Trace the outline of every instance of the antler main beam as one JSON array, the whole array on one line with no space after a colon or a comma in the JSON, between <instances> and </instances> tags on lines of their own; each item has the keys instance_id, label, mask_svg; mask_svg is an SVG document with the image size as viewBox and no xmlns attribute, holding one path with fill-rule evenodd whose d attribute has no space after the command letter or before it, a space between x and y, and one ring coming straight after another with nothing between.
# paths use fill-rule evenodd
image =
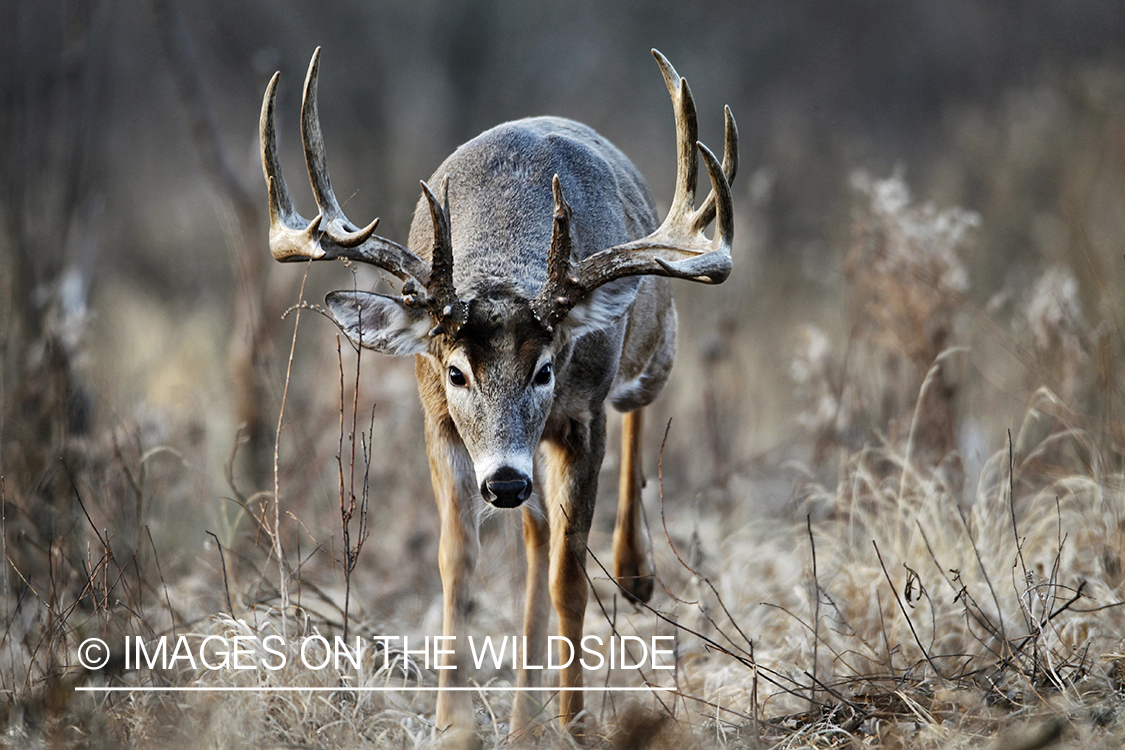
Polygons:
<instances>
[{"instance_id":1,"label":"antler main beam","mask_svg":"<svg viewBox=\"0 0 1125 750\"><path fill-rule=\"evenodd\" d=\"M636 275L659 275L714 284L724 282L732 268L733 211L730 186L738 167L738 142L737 127L729 107L725 107L725 151L722 165L706 146L699 142L696 111L689 87L663 55L653 50L673 102L677 131L677 176L675 193L668 215L658 229L646 237L603 250L585 259L572 269L570 259L569 210L556 174L553 185L555 205L553 234L548 259L547 279L540 294L532 304L537 316L549 329L561 321L577 303L598 287L616 279ZM698 209L694 207L697 182L697 151L703 158L712 186L711 192ZM703 232L713 219L716 225L713 239L707 239Z\"/></svg>"},{"instance_id":2,"label":"antler main beam","mask_svg":"<svg viewBox=\"0 0 1125 750\"><path fill-rule=\"evenodd\" d=\"M302 140L310 181L319 212L312 220L307 220L295 211L281 168L277 149L274 119L276 92L280 74L275 73L265 92L260 120L261 155L264 174L269 190L270 226L270 251L277 261L345 259L375 265L402 280L425 284L429 281L430 269L425 261L397 243L374 234L378 218L362 229L349 221L342 211L331 187L317 108L317 85L320 51L318 46L313 55L305 81L302 109Z\"/></svg>"}]
</instances>

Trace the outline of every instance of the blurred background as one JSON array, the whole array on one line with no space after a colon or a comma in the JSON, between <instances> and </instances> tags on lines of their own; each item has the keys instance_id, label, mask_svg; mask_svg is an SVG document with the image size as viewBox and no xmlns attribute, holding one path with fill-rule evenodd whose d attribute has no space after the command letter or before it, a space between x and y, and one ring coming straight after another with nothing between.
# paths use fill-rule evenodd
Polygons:
<instances>
[{"instance_id":1,"label":"blurred background","mask_svg":"<svg viewBox=\"0 0 1125 750\"><path fill-rule=\"evenodd\" d=\"M734 274L722 287L677 284L682 347L668 392L651 410L646 461L652 478L665 424L672 419L663 465L666 502L719 523L740 523L788 507L804 477L833 483L835 450L904 438L894 423L910 410L933 357L955 345L941 395L960 416L934 432L934 449L960 451L960 481L973 482L973 466L1021 429L1039 386L1049 385L1053 408L1109 435L1112 429L1125 259L1125 15L1118 0L814 0L687 3L494 0L330 2L4 0L0 35L0 456L10 553L27 579L49 574L82 590L83 565L52 571L51 554L84 559L74 529L97 528L114 540L116 560L139 566L156 550L168 585L184 596L183 613L228 609L218 582L224 565L229 589L269 598L246 582L266 579L259 522L274 489L275 431L288 384L277 462L286 551L338 583L340 477L360 483L364 463L370 467L372 541L360 559L365 607L417 623L436 601L436 527L411 362L338 350L334 325L304 310L287 379L296 314L304 268L271 261L256 126L269 76L281 71L277 114L282 158L299 211L312 215L298 132L301 83L312 51L321 44L320 113L335 191L357 225L381 216L380 234L404 241L422 180L458 145L496 122L551 113L586 122L619 146L645 173L662 212L670 200L675 170L672 110L649 48L658 47L693 85L704 143L722 147L722 104L731 105L742 132ZM914 314L931 349L909 351L863 283L865 237L878 232L880 189L942 231L959 226L944 297ZM901 352L877 374L900 389L846 397L845 374L871 363L857 353L877 328ZM329 289L377 283L370 271L320 263L309 270L303 298L316 304ZM341 431L341 399L372 434L347 472L351 428ZM616 447L606 461L601 509L609 512L616 483ZM209 531L232 558L219 562Z\"/></svg>"}]
</instances>

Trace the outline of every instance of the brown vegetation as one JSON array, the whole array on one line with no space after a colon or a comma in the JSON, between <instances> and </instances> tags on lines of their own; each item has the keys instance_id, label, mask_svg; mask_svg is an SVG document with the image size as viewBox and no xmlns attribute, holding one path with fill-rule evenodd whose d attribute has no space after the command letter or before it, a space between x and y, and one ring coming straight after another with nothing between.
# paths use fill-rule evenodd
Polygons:
<instances>
[{"instance_id":1,"label":"brown vegetation","mask_svg":"<svg viewBox=\"0 0 1125 750\"><path fill-rule=\"evenodd\" d=\"M673 381L648 418L648 502L660 578L652 610L627 604L604 569L611 545L615 460L609 456L591 542L589 634L675 635L675 672L596 672L587 683L673 688L639 698L608 693L588 696L596 747L1119 747L1125 734L1125 478L1122 383L1125 204L1125 66L1112 54L1090 59L1064 51L1042 64L1015 50L1030 74L1005 78L918 114L886 113L906 147L884 146L858 123L887 110L876 69L858 61L792 70L775 86L844 112L828 90L844 81L859 103L836 121L808 118L792 94L766 93L758 126L744 122L748 180L739 195L735 275L719 290L680 289L682 348ZM218 199L192 149L152 156L153 132L183 127L178 93L150 114L132 92L174 92L148 17L81 2L6 24L4 112L0 298L0 493L3 564L0 574L0 745L16 747L428 746L432 741L432 694L351 692L353 686L436 685L435 674L393 646L368 651L360 668L234 672L198 668L126 669L125 638L235 636L265 655L269 637L399 634L418 637L439 632L436 525L410 364L338 349L331 327L300 304L345 281L367 289L379 280L353 268L303 276L293 265L279 282L228 268L253 241L227 196ZM247 193L265 198L249 152L259 96L280 55L290 80L307 57L306 26L337 35L386 100L345 91L357 111L321 113L350 145L338 191L363 206L392 201L388 222L404 227L428 158L499 119L550 110L589 121L630 151L665 201L671 178L660 166L670 132L648 133L647 117L586 95L588 77L620 69L626 90L648 73L602 39L575 44L564 79L531 64L531 42L501 46L505 4L470 3L449 18L403 18L380 6L368 12L400 22L378 50L350 43L339 17L306 18L296 4L265 30L236 2L223 25L185 19L205 51L197 74L211 86L213 124ZM501 514L486 519L477 635L518 632L519 522ZM725 36L753 25L715 24L708 60L719 71L706 100L750 98L759 57L734 55ZM475 697L481 742L502 745L511 694L482 691ZM322 688L303 692L90 694L76 686ZM77 663L78 644L102 637L115 657L94 673ZM498 51L464 67L456 40L491 37ZM161 63L129 68L112 55L124 39ZM442 66L396 65L396 59L431 44ZM241 426L256 409L266 414L250 459ZM216 70L250 69L252 49L263 69L222 87ZM241 372L256 367L252 392L233 388L228 352ZM818 4L792 4L795 28L812 26ZM512 670L499 668L487 686L514 685ZM959 68L946 60L941 81L956 89ZM621 28L645 22L593 8ZM809 57L821 48L815 28L799 50ZM544 720L544 744L570 742ZM48 27L66 30L56 44L39 43ZM896 92L889 100L924 101L924 92ZM978 12L978 23L1004 21L1000 10ZM373 123L364 135L348 119Z\"/></svg>"}]
</instances>

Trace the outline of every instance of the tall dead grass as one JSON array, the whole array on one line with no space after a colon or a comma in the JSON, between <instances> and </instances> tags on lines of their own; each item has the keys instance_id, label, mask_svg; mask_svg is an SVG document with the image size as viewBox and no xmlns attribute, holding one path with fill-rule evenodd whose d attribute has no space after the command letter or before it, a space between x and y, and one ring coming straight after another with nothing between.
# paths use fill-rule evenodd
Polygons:
<instances>
[{"instance_id":1,"label":"tall dead grass","mask_svg":"<svg viewBox=\"0 0 1125 750\"><path fill-rule=\"evenodd\" d=\"M1087 332L1069 275L1053 268L1034 286L1024 312L1038 347L1065 396L1040 387L1023 422L967 477L957 451L957 426L964 423L956 388L966 369L951 368L958 336L975 314L963 297L966 286L957 250L974 218L959 212L912 206L902 178L858 180L865 201L856 219L848 276L853 300L846 351L841 357L818 330L807 329L792 372L809 405L803 422L816 439L813 462L837 461L828 481L808 480L801 495L807 523L729 538L726 548L743 550L738 578L758 582L751 591L768 605L757 609L732 589L726 607L749 614L740 627L759 636L754 663L778 678L747 696L752 670L730 670L711 700L747 710L761 706L760 731L783 746L815 746L847 742L938 747L966 745L995 734L1002 746L1019 722L1040 722L1044 741L1119 743L1120 641L1125 618L1120 560L1125 491L1118 444L1086 416L1079 381L1092 377L1082 358Z\"/></svg>"},{"instance_id":2,"label":"tall dead grass","mask_svg":"<svg viewBox=\"0 0 1125 750\"><path fill-rule=\"evenodd\" d=\"M673 424L709 471L725 480L725 503L709 503L708 487L667 493L662 481L650 481L646 494L656 538L660 584L653 608L632 608L606 573L611 524L597 522L591 536L589 634L676 637L675 671L592 671L588 684L670 688L637 700L601 693L587 699L595 747L962 747L1121 746L1125 669L1125 496L1116 361L1122 345L1111 302L1065 263L1046 263L1008 302L990 306L974 298L968 267L986 229L971 212L920 205L896 176L855 179L856 208L845 243L840 335L806 325L791 373L806 410L791 420L805 431L791 452L747 457L727 433L723 405L737 402L748 379L736 358L687 363L687 376L710 369L731 375L704 393L702 428L684 419ZM366 358L335 349L325 327L311 315L294 347L290 394L278 430L276 494L239 485L227 433L150 411L80 435L59 428L74 391L45 378L36 409L55 421L25 472L5 458L0 656L4 747L428 747L434 745L433 696L404 689L437 684L434 673L402 653L370 647L359 667L298 668L294 649L309 636L428 635L441 630L436 529L408 363ZM76 662L77 644L96 635L120 655L127 637L241 638L257 654L279 633L287 639L287 668L249 672L200 668L128 669L119 657L92 673ZM485 520L476 635L517 633L521 564L518 519L500 513ZM480 742L504 745L510 695L485 689L515 685L510 668L483 674L476 701ZM765 462L790 473L792 497L786 509L766 513L753 472ZM979 406L982 383L1024 404L1018 418L1002 419ZM265 688L258 692L84 693L74 687ZM541 717L542 744L567 746L548 705ZM724 353L745 345L746 327L729 324L719 331ZM364 686L404 688L384 693L356 692ZM213 471L215 453L223 453L226 470Z\"/></svg>"}]
</instances>

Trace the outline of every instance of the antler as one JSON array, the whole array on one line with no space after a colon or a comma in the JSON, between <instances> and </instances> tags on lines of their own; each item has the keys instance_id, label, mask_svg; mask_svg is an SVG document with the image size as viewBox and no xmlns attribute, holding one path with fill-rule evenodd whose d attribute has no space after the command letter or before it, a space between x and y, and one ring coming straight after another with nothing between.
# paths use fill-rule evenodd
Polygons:
<instances>
[{"instance_id":1,"label":"antler","mask_svg":"<svg viewBox=\"0 0 1125 750\"><path fill-rule=\"evenodd\" d=\"M564 318L574 306L595 289L613 280L634 275L658 275L716 284L726 280L732 267L733 213L730 185L737 171L737 127L729 107L725 107L725 151L722 166L708 148L699 142L695 104L686 81L678 75L668 60L656 50L652 50L663 75L674 106L677 131L677 177L675 193L668 215L659 228L646 237L603 250L581 261L575 269L571 269L570 209L565 201L557 174L553 182L555 208L552 239L547 261L547 278L541 293L531 305L542 323L550 329ZM713 189L698 210L694 208L697 179L697 150L703 157ZM709 241L702 232L714 219L716 224L714 238Z\"/></svg>"},{"instance_id":2,"label":"antler","mask_svg":"<svg viewBox=\"0 0 1125 750\"><path fill-rule=\"evenodd\" d=\"M433 333L443 332L454 336L465 320L465 306L455 295L452 279L453 262L450 237L447 179L442 180L440 202L424 181L421 186L429 202L434 226L434 247L432 269L425 261L397 243L374 234L379 219L360 229L346 218L331 187L317 108L317 87L320 51L318 46L313 54L304 85L301 126L302 142L310 181L319 212L310 222L295 212L281 169L277 148L274 121L276 90L280 74L274 74L265 93L260 121L261 154L264 174L269 190L270 224L270 251L277 261L346 259L376 265L403 281L403 301L410 306L428 309L436 323ZM425 294L418 291L419 285L425 286Z\"/></svg>"},{"instance_id":3,"label":"antler","mask_svg":"<svg viewBox=\"0 0 1125 750\"><path fill-rule=\"evenodd\" d=\"M429 273L425 261L395 242L373 234L379 219L362 228L357 227L344 215L331 188L317 108L317 85L320 51L319 46L314 52L305 81L302 108L302 140L310 181L319 212L310 222L295 212L281 169L277 148L274 121L276 90L281 73L275 73L266 90L260 121L261 154L264 174L269 189L270 225L270 250L276 260L286 262L305 259L322 260L342 258L376 265L402 280L428 281Z\"/></svg>"},{"instance_id":4,"label":"antler","mask_svg":"<svg viewBox=\"0 0 1125 750\"><path fill-rule=\"evenodd\" d=\"M425 181L420 183L429 204L433 227L434 244L432 254L431 272L425 302L436 322L434 329L430 332L431 337L442 331L450 336L455 336L465 322L467 315L467 305L456 297L452 278L453 262L448 196L448 175L444 175L439 188L441 197L439 201ZM418 304L408 296L406 300L408 304Z\"/></svg>"}]
</instances>

